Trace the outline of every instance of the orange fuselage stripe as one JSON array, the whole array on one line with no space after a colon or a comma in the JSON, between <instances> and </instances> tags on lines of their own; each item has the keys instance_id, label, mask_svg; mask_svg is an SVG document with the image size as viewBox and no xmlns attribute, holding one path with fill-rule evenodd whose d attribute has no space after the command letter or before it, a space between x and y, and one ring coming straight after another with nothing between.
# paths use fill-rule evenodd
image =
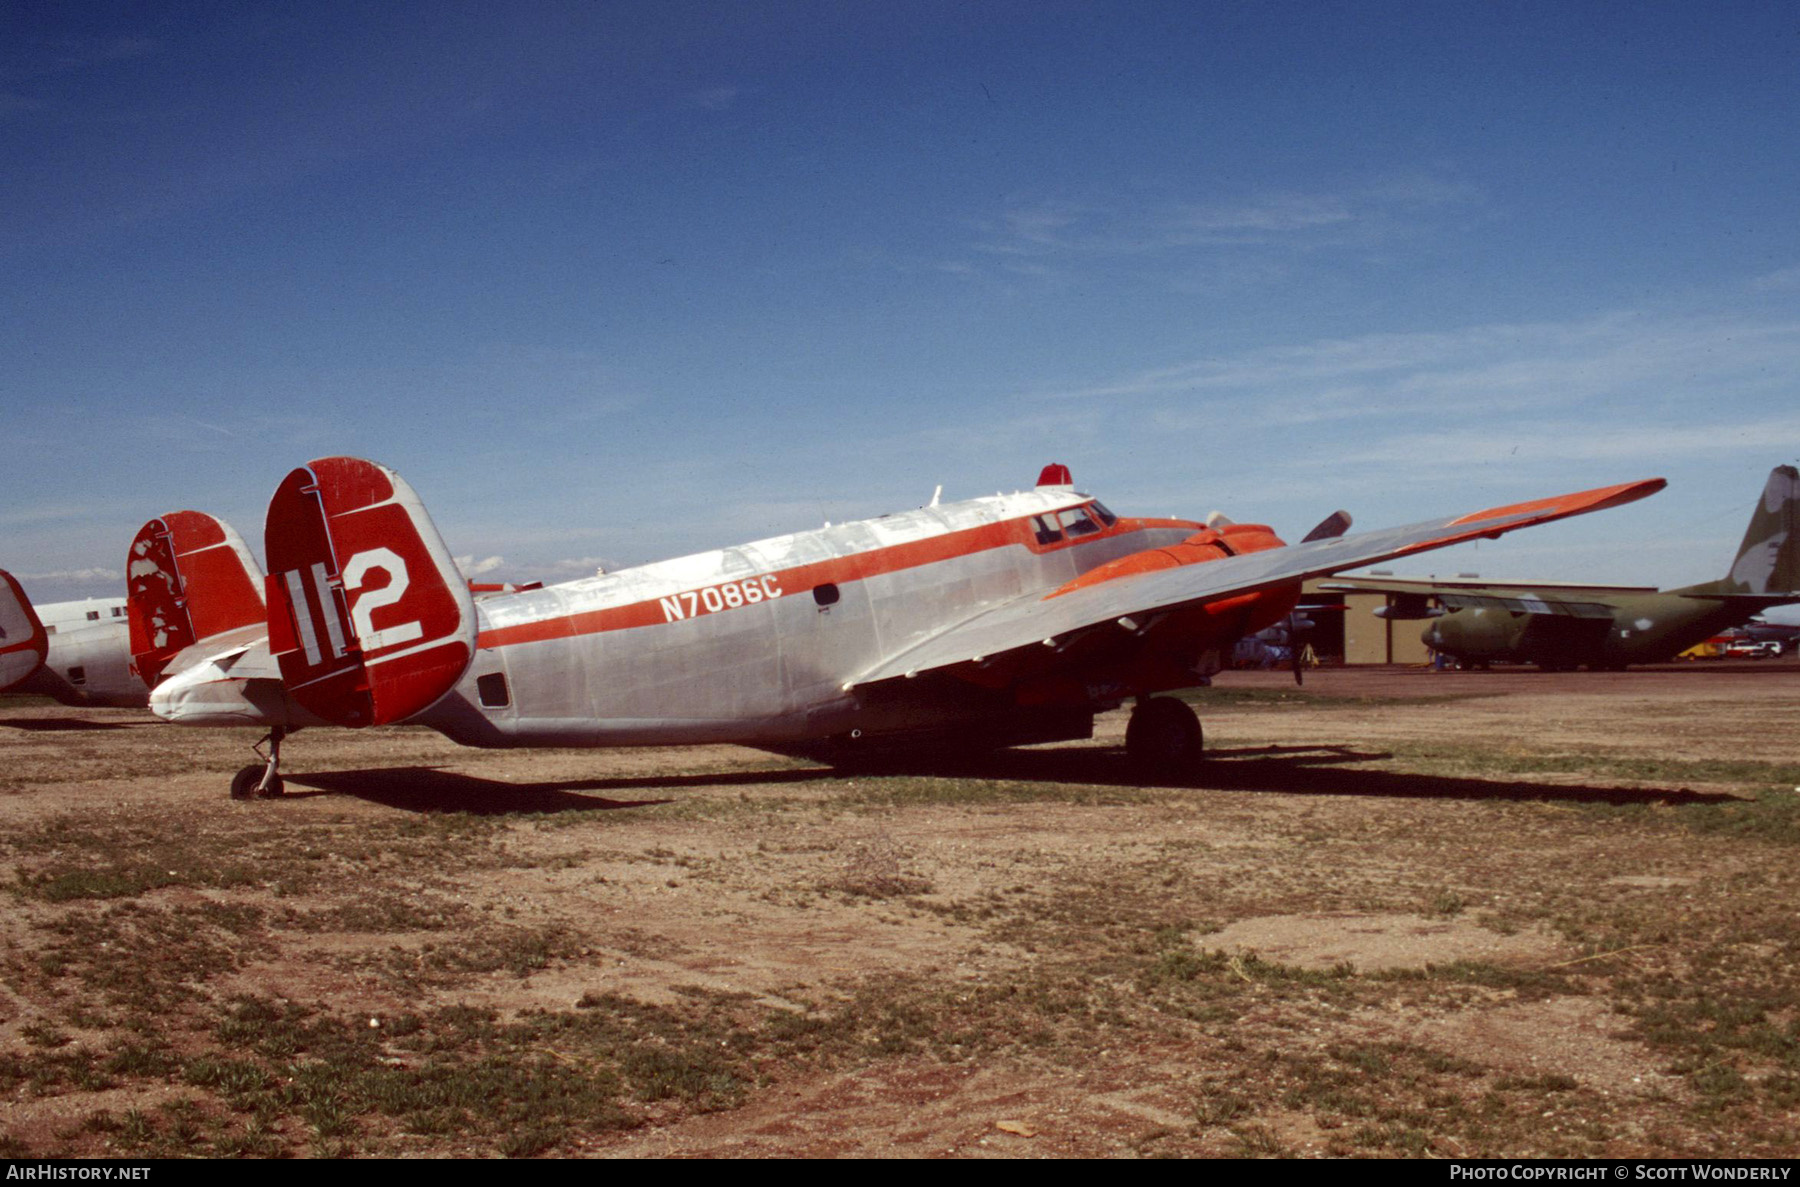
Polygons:
<instances>
[{"instance_id":1,"label":"orange fuselage stripe","mask_svg":"<svg viewBox=\"0 0 1800 1187\"><path fill-rule=\"evenodd\" d=\"M844 584L951 560L1011 545L1021 545L1042 553L1157 528L1199 529L1199 525L1177 520L1120 518L1112 528L1058 545L1039 547L1027 516L774 571L737 578L732 581L774 576L786 591L805 592L820 584ZM663 625L669 621L660 598L482 631L476 645L485 649L643 627Z\"/></svg>"}]
</instances>

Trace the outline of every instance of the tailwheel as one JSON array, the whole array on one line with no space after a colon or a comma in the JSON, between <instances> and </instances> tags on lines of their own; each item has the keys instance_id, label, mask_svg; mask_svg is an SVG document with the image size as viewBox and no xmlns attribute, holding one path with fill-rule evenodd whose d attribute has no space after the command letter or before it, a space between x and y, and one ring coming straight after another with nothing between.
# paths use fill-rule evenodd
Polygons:
<instances>
[{"instance_id":1,"label":"tailwheel","mask_svg":"<svg viewBox=\"0 0 1800 1187\"><path fill-rule=\"evenodd\" d=\"M1126 750L1131 761L1142 773L1158 775L1175 775L1187 773L1201 757L1203 749L1203 731L1197 716L1185 702L1169 697L1153 697L1139 702L1131 714L1126 733Z\"/></svg>"},{"instance_id":2,"label":"tailwheel","mask_svg":"<svg viewBox=\"0 0 1800 1187\"><path fill-rule=\"evenodd\" d=\"M287 731L283 726L271 727L269 735L253 749L262 758L261 746L266 742L271 748L263 764L245 766L231 780L230 795L232 799L277 798L284 794L284 784L278 773L280 745Z\"/></svg>"},{"instance_id":3,"label":"tailwheel","mask_svg":"<svg viewBox=\"0 0 1800 1187\"><path fill-rule=\"evenodd\" d=\"M266 766L252 764L241 769L231 780L230 795L232 799L246 799L266 797L277 797L283 794L284 786L278 775L273 780L272 790L265 790L263 786L267 770Z\"/></svg>"}]
</instances>

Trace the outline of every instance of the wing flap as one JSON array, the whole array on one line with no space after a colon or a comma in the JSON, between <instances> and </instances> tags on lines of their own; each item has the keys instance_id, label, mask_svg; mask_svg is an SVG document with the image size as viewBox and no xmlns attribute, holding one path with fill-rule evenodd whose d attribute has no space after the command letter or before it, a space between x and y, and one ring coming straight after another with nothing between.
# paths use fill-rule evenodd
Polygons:
<instances>
[{"instance_id":1,"label":"wing flap","mask_svg":"<svg viewBox=\"0 0 1800 1187\"><path fill-rule=\"evenodd\" d=\"M1045 597L1035 592L986 609L873 666L853 683L863 685L988 658L1035 644L1064 645L1071 633L1112 623L1120 630L1134 630L1144 616L1290 584L1428 550L1482 538L1635 501L1664 488L1664 479L1650 479L1351 536L1335 537L1169 569L1138 573Z\"/></svg>"}]
</instances>

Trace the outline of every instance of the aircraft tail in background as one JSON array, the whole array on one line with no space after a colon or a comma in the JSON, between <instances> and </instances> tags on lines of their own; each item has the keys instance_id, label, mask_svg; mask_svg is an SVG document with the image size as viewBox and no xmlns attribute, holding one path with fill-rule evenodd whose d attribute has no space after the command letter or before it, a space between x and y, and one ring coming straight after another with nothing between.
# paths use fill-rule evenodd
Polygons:
<instances>
[{"instance_id":1,"label":"aircraft tail in background","mask_svg":"<svg viewBox=\"0 0 1800 1187\"><path fill-rule=\"evenodd\" d=\"M0 692L4 692L27 679L42 665L47 654L47 634L18 581L8 572L0 569Z\"/></svg>"},{"instance_id":2,"label":"aircraft tail in background","mask_svg":"<svg viewBox=\"0 0 1800 1187\"><path fill-rule=\"evenodd\" d=\"M1773 468L1763 492L1754 509L1747 531L1728 575L1718 580L1675 592L1694 594L1776 595L1800 591L1800 471L1790 464Z\"/></svg>"},{"instance_id":3,"label":"aircraft tail in background","mask_svg":"<svg viewBox=\"0 0 1800 1187\"><path fill-rule=\"evenodd\" d=\"M214 641L232 631L266 625L262 570L236 532L228 525L208 514L184 509L146 522L132 542L127 561L127 610L133 666L148 687L155 688L173 657L192 645Z\"/></svg>"}]
</instances>

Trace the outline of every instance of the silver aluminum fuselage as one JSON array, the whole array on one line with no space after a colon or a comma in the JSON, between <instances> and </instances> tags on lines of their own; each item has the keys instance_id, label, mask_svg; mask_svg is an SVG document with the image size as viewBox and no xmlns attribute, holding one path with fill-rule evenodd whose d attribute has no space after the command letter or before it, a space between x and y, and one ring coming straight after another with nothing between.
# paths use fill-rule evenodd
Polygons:
<instances>
[{"instance_id":1,"label":"silver aluminum fuselage","mask_svg":"<svg viewBox=\"0 0 1800 1187\"><path fill-rule=\"evenodd\" d=\"M1084 572L1122 555L1178 543L1201 525L1175 520L1120 520L1102 531L1045 545L1037 540L1033 519L1093 502L1065 487L975 499L790 535L477 602L480 622L476 656L453 691L417 719L466 744L489 746L597 746L723 742L780 744L902 725L858 696L858 676L946 628L1020 595L1049 593ZM904 707L905 725L929 724L931 705ZM947 720L969 709L948 698L937 715Z\"/></svg>"}]
</instances>

